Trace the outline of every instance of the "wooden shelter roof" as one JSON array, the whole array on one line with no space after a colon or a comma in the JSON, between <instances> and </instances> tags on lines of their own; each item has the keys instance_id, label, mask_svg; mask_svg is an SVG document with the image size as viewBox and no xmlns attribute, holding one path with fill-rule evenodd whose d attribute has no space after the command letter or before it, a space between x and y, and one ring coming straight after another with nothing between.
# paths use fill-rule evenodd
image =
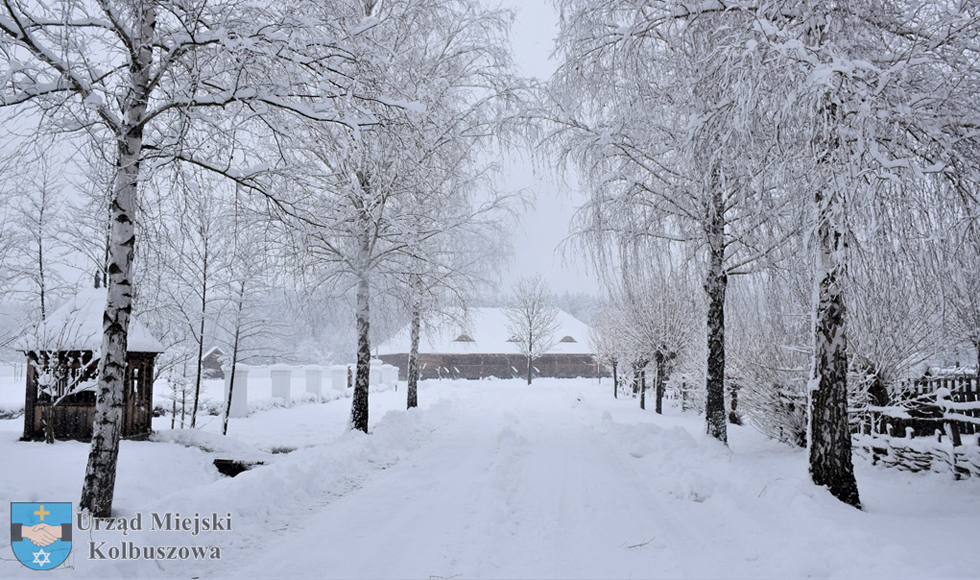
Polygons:
<instances>
[{"instance_id":1,"label":"wooden shelter roof","mask_svg":"<svg viewBox=\"0 0 980 580\"><path fill-rule=\"evenodd\" d=\"M18 341L19 349L25 351L49 350L54 351L99 351L102 343L104 310L107 300L107 291L103 289L85 289L64 305L48 315L44 323ZM160 353L164 351L163 346L136 317L131 317L128 334L128 351L132 353Z\"/></svg>"}]
</instances>

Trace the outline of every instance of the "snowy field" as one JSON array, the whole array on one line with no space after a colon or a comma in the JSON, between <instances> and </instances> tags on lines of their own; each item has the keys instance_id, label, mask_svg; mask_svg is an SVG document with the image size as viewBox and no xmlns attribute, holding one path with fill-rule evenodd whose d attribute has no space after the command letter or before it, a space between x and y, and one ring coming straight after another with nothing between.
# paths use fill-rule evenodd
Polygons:
<instances>
[{"instance_id":1,"label":"snowy field","mask_svg":"<svg viewBox=\"0 0 980 580\"><path fill-rule=\"evenodd\" d=\"M204 421L202 432L169 431L169 419L157 419L155 441L122 443L114 506L119 515L169 511L232 514L233 531L192 534L179 532L79 532L67 566L50 572L49 576L308 577L721 577L895 577L976 576L980 571L976 540L980 515L980 484L976 481L953 482L948 475L907 473L875 467L857 458L858 479L865 511L852 510L808 482L805 453L768 440L750 428L732 426L730 450L702 434L702 418L670 408L666 417L638 409L636 399L612 399L609 387L590 380L539 380L530 388L517 381L429 381L420 388L421 409L403 412L405 389L371 394L371 435L345 431L350 399L269 409L232 422L228 440L217 435L219 421ZM19 443L23 419L0 421L0 501L78 501L88 445L74 442ZM219 546L220 561L89 561L89 540L108 544ZM220 476L210 462L216 456L256 458L267 464L233 478ZM0 561L0 578L31 574L7 554Z\"/></svg>"}]
</instances>

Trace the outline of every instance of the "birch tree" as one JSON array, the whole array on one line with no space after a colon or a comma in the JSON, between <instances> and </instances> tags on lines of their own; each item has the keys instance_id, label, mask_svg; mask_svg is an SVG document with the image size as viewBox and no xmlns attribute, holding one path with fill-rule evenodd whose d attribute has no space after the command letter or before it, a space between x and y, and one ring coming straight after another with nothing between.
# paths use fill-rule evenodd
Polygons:
<instances>
[{"instance_id":1,"label":"birch tree","mask_svg":"<svg viewBox=\"0 0 980 580\"><path fill-rule=\"evenodd\" d=\"M11 247L6 256L7 267L12 294L19 297L30 305L31 316L33 324L43 324L54 300L64 294L67 285L59 269L65 266L66 248L59 235L64 223L63 218L64 197L62 192L63 184L59 182L46 161L40 158L21 168L20 176L7 175L6 186L19 190L16 194L10 195L11 210L8 234Z\"/></svg>"},{"instance_id":2,"label":"birch tree","mask_svg":"<svg viewBox=\"0 0 980 580\"><path fill-rule=\"evenodd\" d=\"M548 106L542 114L550 128L544 139L559 156L575 161L591 192L589 201L576 218L576 232L597 246L605 239L659 240L685 247L701 263L707 307L706 431L714 437L727 442L725 407L725 299L729 276L744 274L775 250L792 232L777 225L791 211L791 200L778 185L781 176L771 150L757 145L771 138L771 127L763 122L762 109L768 97L763 93L753 95L762 103L754 109L733 98L732 85L746 86L760 64L739 68L732 66L736 56L719 48L744 40L738 28L719 26L710 16L689 22L673 13L673 2L651 2L638 11L629 2L572 0L559 3L563 17L558 49L564 61L550 85Z\"/></svg>"},{"instance_id":3,"label":"birch tree","mask_svg":"<svg viewBox=\"0 0 980 580\"><path fill-rule=\"evenodd\" d=\"M417 184L413 189L413 210L404 218L403 228L413 242L402 253L396 268L395 280L398 286L394 292L409 312L410 342L407 375L407 408L418 406L418 384L419 376L418 353L422 324L431 323L434 315L455 310L465 312L470 300L499 268L506 244L502 237L512 200L509 195L497 193L489 173L490 164L485 157L491 136L498 136L500 129L498 120L475 110L474 118L458 117L462 122L455 129L456 139L443 139L418 148L422 162L417 165ZM436 123L437 135L448 135L453 129L446 123Z\"/></svg>"},{"instance_id":4,"label":"birch tree","mask_svg":"<svg viewBox=\"0 0 980 580\"><path fill-rule=\"evenodd\" d=\"M700 39L698 46L714 56L711 62L693 59L719 74L671 75L667 79L715 79L701 100L695 99L694 125L727 136L710 144L709 162L692 166L708 185L731 183L731 177L754 190L752 176L775 176L775 189L797 204L807 197L810 210L807 228L816 280L812 363L809 387L809 457L811 478L844 502L860 506L851 460L847 408L848 359L845 300L846 267L853 230L849 216L866 196L884 191L880 184L938 179L951 183L965 202L977 201L969 186L976 178L975 141L969 130L975 114L976 83L962 80L975 77L972 63L977 51L977 7L948 2L932 3L917 10L903 2L815 2L682 3L669 1L645 3L642 9L613 0L590 3L569 2L564 5L592 9L572 11L575 30L592 31L568 40L571 47L580 40L597 51L572 51L596 63L603 57L628 66L639 51L615 53L615 47L654 44L666 52L674 44ZM661 175L669 175L675 161L666 147L641 157ZM603 132L593 132L593 141L604 145L620 129L618 124ZM773 234L790 231L781 227L766 232L765 240L779 241ZM647 93L675 103L674 96L662 91ZM661 54L650 54L646 61L664 66ZM709 232L727 232L730 222L720 229L705 228ZM760 173L740 169L766 168Z\"/></svg>"},{"instance_id":5,"label":"birch tree","mask_svg":"<svg viewBox=\"0 0 980 580\"><path fill-rule=\"evenodd\" d=\"M546 353L557 341L555 334L559 328L558 311L553 305L553 297L544 279L539 274L529 277L523 277L514 284L511 302L505 313L508 320L508 331L511 335L516 351L525 359L527 384L531 386L533 375L533 362Z\"/></svg>"},{"instance_id":6,"label":"birch tree","mask_svg":"<svg viewBox=\"0 0 980 580\"><path fill-rule=\"evenodd\" d=\"M623 292L624 299L630 306L633 335L638 347L647 352L655 371L654 380L655 412L661 415L666 382L669 378L669 371L676 359L684 355L690 344L697 326L694 317L697 307L690 298L696 293L682 273L674 273L667 269L658 268L643 278L624 283Z\"/></svg>"},{"instance_id":7,"label":"birch tree","mask_svg":"<svg viewBox=\"0 0 980 580\"><path fill-rule=\"evenodd\" d=\"M770 43L774 55L793 58L795 70L784 89L801 137L809 146L802 151L814 178L806 189L813 197L816 291L814 325L814 359L810 381L809 449L811 478L841 500L857 507L860 503L852 466L850 432L847 413L848 366L845 299L846 271L854 223L847 217L867 197L889 183L921 181L931 174L937 178L964 177L954 145L965 128L929 99L908 106L910 94L950 95L962 91L963 51L976 53L977 11L962 11L948 3L938 3L925 12L913 12L901 2L879 5L860 1L835 5L804 2L795 13L771 12L780 37L800 42L790 52ZM950 161L936 164L936 154ZM976 100L967 88L966 102Z\"/></svg>"},{"instance_id":8,"label":"birch tree","mask_svg":"<svg viewBox=\"0 0 980 580\"><path fill-rule=\"evenodd\" d=\"M489 283L489 278L500 263L502 242L498 237L503 216L498 214L496 204L481 207L477 214L470 213L471 221L427 239L425 244L418 247L405 262L405 271L397 277L400 287L395 293L401 296L399 302L406 305L409 313L409 334L410 340L407 375L407 408L418 407L419 355L419 343L423 324L431 324L434 316L441 313L457 311L465 313L472 297L478 295L478 287ZM473 211L472 207L461 207L462 214L456 213L457 217ZM445 221L453 224L455 217Z\"/></svg>"},{"instance_id":9,"label":"birch tree","mask_svg":"<svg viewBox=\"0 0 980 580\"><path fill-rule=\"evenodd\" d=\"M257 341L270 338L281 325L268 315L268 309L263 307L273 293L270 281L270 272L274 257L264 251L275 230L270 220L261 218L263 212L248 209L241 197L236 195L232 206L231 226L227 232L231 251L228 267L221 278L223 283L219 288L227 307L219 314L217 326L223 333L224 342L229 349L231 374L222 415L222 434L227 435L232 401L235 385L235 369L244 354L254 349Z\"/></svg>"},{"instance_id":10,"label":"birch tree","mask_svg":"<svg viewBox=\"0 0 980 580\"><path fill-rule=\"evenodd\" d=\"M47 126L114 145L108 262L108 290L93 440L79 507L100 518L110 515L115 480L128 323L132 305L132 265L136 246L137 196L140 181L155 168L170 162L189 163L221 173L254 189L260 187L259 171L249 164L253 159L231 145L250 129L267 134L270 125L262 123L261 114L271 108L285 109L306 118L355 125L336 116L335 95L352 93L329 82L337 79L330 66L347 57L335 42L335 31L313 16L323 14L314 7L291 2L270 9L235 0L219 2L138 2L93 1L47 4L10 0L0 10L0 57L7 72L0 90L0 105L40 113ZM248 114L221 126L218 114L226 110ZM298 87L305 74L320 78ZM293 12L310 16L300 21L288 15ZM211 130L200 131L202 124L211 124Z\"/></svg>"},{"instance_id":11,"label":"birch tree","mask_svg":"<svg viewBox=\"0 0 980 580\"><path fill-rule=\"evenodd\" d=\"M359 60L352 73L362 90L375 96L376 104L361 110L379 121L354 135L312 127L301 129L308 146L291 150L301 165L313 169L291 177L291 186L305 193L308 215L316 217L300 225L300 246L308 249L303 275L317 286L354 294L357 341L357 361L351 427L367 432L369 421L369 384L372 298L397 285L407 259L427 256L423 250L431 240L463 227L496 203L491 197L472 204L455 202L487 168L473 172L472 155L496 135L501 111L505 111L517 88L505 42L507 26L504 12L486 9L472 0L402 4L363 4L364 13L372 22L356 49L378 51L383 57ZM400 110L384 104L392 102L406 103ZM425 289L425 275L414 282ZM459 208L460 214L449 215L450 208ZM430 212L441 204L445 206L435 214Z\"/></svg>"},{"instance_id":12,"label":"birch tree","mask_svg":"<svg viewBox=\"0 0 980 580\"><path fill-rule=\"evenodd\" d=\"M175 336L192 343L190 365L194 387L190 423L191 428L196 428L203 374L204 346L215 341L214 326L223 297L219 293L219 288L224 284L233 253L233 207L225 185L211 176L197 171L171 172L165 186L154 182L153 187L169 186L170 190L154 196L157 201L145 212L148 218L144 227L148 248L144 269L149 283L146 310L151 309L183 330Z\"/></svg>"},{"instance_id":13,"label":"birch tree","mask_svg":"<svg viewBox=\"0 0 980 580\"><path fill-rule=\"evenodd\" d=\"M618 398L619 390L619 373L620 361L624 348L622 344L620 311L614 304L607 304L598 310L592 321L590 329L590 343L595 354L597 363L609 367L612 375L613 383L613 392L614 398Z\"/></svg>"},{"instance_id":14,"label":"birch tree","mask_svg":"<svg viewBox=\"0 0 980 580\"><path fill-rule=\"evenodd\" d=\"M847 324L851 332L851 382L849 388L852 409L868 405L887 406L916 375L924 362L939 354L947 341L943 331L943 306L944 286L950 280L941 273L949 268L950 262L936 262L923 241L933 236L921 230L931 224L927 213L945 213L941 204L890 191L885 195L871 199L856 217L854 243L859 249L849 260L847 276L848 305ZM888 189L902 187L897 184L889 184ZM920 207L924 202L929 208Z\"/></svg>"}]
</instances>

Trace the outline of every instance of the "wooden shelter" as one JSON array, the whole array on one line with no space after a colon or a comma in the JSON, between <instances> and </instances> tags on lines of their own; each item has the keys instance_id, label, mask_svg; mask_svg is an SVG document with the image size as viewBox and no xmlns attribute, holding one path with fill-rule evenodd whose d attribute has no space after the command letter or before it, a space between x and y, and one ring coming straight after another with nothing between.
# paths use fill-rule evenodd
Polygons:
<instances>
[{"instance_id":1,"label":"wooden shelter","mask_svg":"<svg viewBox=\"0 0 980 580\"><path fill-rule=\"evenodd\" d=\"M45 439L47 421L53 426L53 434L56 439L90 440L92 436L96 401L97 374L103 331L102 320L107 297L104 289L90 289L83 292L47 317L34 334L21 340L21 348L27 356L26 386L23 440ZM122 436L132 438L144 437L151 432L154 365L157 356L164 348L137 319L131 317L128 338L127 366L122 404Z\"/></svg>"}]
</instances>

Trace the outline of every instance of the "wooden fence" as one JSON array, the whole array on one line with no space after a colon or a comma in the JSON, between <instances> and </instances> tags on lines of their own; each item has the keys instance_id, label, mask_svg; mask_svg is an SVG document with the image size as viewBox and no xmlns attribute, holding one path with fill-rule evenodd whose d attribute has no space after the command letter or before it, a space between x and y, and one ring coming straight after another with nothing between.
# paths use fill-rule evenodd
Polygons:
<instances>
[{"instance_id":1,"label":"wooden fence","mask_svg":"<svg viewBox=\"0 0 980 580\"><path fill-rule=\"evenodd\" d=\"M966 477L980 477L980 386L974 373L958 372L940 375L927 375L911 383L890 406L869 406L857 415L855 442L856 450L876 463L911 471L929 470L950 472L958 479Z\"/></svg>"}]
</instances>

